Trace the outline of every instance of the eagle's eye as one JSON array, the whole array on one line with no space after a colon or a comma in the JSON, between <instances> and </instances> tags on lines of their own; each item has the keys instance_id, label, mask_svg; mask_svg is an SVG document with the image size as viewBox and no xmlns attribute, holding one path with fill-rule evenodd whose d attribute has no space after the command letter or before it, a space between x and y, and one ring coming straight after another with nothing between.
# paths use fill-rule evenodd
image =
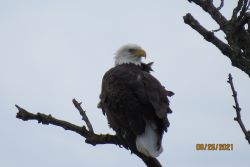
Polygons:
<instances>
[{"instance_id":1,"label":"eagle's eye","mask_svg":"<svg viewBox=\"0 0 250 167\"><path fill-rule=\"evenodd\" d=\"M128 52L132 53L136 51L137 50L132 48L127 50L130 51Z\"/></svg>"}]
</instances>

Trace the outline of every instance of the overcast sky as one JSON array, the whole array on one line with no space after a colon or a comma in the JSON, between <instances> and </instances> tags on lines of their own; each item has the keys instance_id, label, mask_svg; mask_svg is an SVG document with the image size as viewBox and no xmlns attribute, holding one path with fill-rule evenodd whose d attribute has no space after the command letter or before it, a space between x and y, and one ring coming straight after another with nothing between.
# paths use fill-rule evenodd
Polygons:
<instances>
[{"instance_id":1,"label":"overcast sky","mask_svg":"<svg viewBox=\"0 0 250 167\"><path fill-rule=\"evenodd\" d=\"M246 127L250 130L250 79L245 73L231 66L229 59L222 55L220 51L211 44L205 41L199 34L183 23L182 16L190 12L204 25L211 30L219 27L197 6L186 1L162 0L107 0L103 1L91 0L45 0L41 1L29 0L0 0L0 74L1 78L0 87L0 166L7 167L53 167L57 166L64 167L72 166L76 167L107 166L114 167L119 166L123 167L130 166L143 167L144 163L128 151L112 145L101 145L94 147L84 143L84 139L79 135L51 125L47 126L39 124L35 121L24 122L15 118L17 110L13 105L17 104L31 112L40 112L52 115L57 118L69 121L78 125L82 125L81 117L72 104L72 97L82 102L96 133L114 133L108 127L106 119L97 107L102 77L105 72L114 65L113 60L115 51L122 45L128 43L135 43L143 47L148 52L146 62L154 61L154 75L170 90L174 91L176 95L170 99L173 113L170 117L171 126L163 141L164 152L158 158L162 165L171 167L188 166L218 167L222 166L233 167L237 166L246 167L250 164L250 148L239 126L233 119L235 112L232 107L234 103L229 86L226 81L229 73L232 73L242 109L242 117ZM213 144L234 144L234 151L195 151L196 143ZM227 1L222 11L227 17L231 15L232 8L237 4ZM224 35L219 33L220 38Z\"/></svg>"}]
</instances>

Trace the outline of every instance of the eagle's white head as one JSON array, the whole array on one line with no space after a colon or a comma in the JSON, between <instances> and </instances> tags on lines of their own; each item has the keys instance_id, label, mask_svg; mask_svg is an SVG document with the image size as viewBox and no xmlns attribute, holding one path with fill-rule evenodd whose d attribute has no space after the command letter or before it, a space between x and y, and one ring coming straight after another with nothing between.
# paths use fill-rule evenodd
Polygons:
<instances>
[{"instance_id":1,"label":"eagle's white head","mask_svg":"<svg viewBox=\"0 0 250 167\"><path fill-rule=\"evenodd\" d=\"M137 65L141 65L141 58L144 57L146 58L146 52L139 46L135 44L126 44L118 49L115 55L115 66L118 65L123 64L127 64L132 63Z\"/></svg>"}]
</instances>

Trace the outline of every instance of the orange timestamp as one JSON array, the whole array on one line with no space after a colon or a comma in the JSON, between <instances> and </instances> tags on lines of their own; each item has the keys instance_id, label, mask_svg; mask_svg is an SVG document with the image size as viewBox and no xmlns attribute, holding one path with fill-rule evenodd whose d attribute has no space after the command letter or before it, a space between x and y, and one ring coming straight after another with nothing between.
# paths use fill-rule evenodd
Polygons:
<instances>
[{"instance_id":1,"label":"orange timestamp","mask_svg":"<svg viewBox=\"0 0 250 167\"><path fill-rule=\"evenodd\" d=\"M233 144L196 144L196 150L199 151L232 151L233 149Z\"/></svg>"}]
</instances>

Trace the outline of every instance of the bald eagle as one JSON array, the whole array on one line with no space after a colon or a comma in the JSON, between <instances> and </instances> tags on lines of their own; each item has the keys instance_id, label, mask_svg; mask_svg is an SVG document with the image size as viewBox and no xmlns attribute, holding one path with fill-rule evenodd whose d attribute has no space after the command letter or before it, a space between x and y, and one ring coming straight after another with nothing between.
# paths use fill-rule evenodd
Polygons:
<instances>
[{"instance_id":1,"label":"bald eagle","mask_svg":"<svg viewBox=\"0 0 250 167\"><path fill-rule=\"evenodd\" d=\"M166 132L170 124L167 117L167 114L172 112L169 106L169 101L167 96L172 96L173 92L166 90L155 77L150 74L152 63L146 64L141 61L142 57L146 57L146 53L140 46L133 44L128 44L123 46L116 52L115 61L115 66L106 72L102 81L102 87L99 106L107 117L108 122L110 126L116 133L119 138L130 151L138 151L148 157L157 157L163 151L162 144L162 139L164 131Z\"/></svg>"}]
</instances>

